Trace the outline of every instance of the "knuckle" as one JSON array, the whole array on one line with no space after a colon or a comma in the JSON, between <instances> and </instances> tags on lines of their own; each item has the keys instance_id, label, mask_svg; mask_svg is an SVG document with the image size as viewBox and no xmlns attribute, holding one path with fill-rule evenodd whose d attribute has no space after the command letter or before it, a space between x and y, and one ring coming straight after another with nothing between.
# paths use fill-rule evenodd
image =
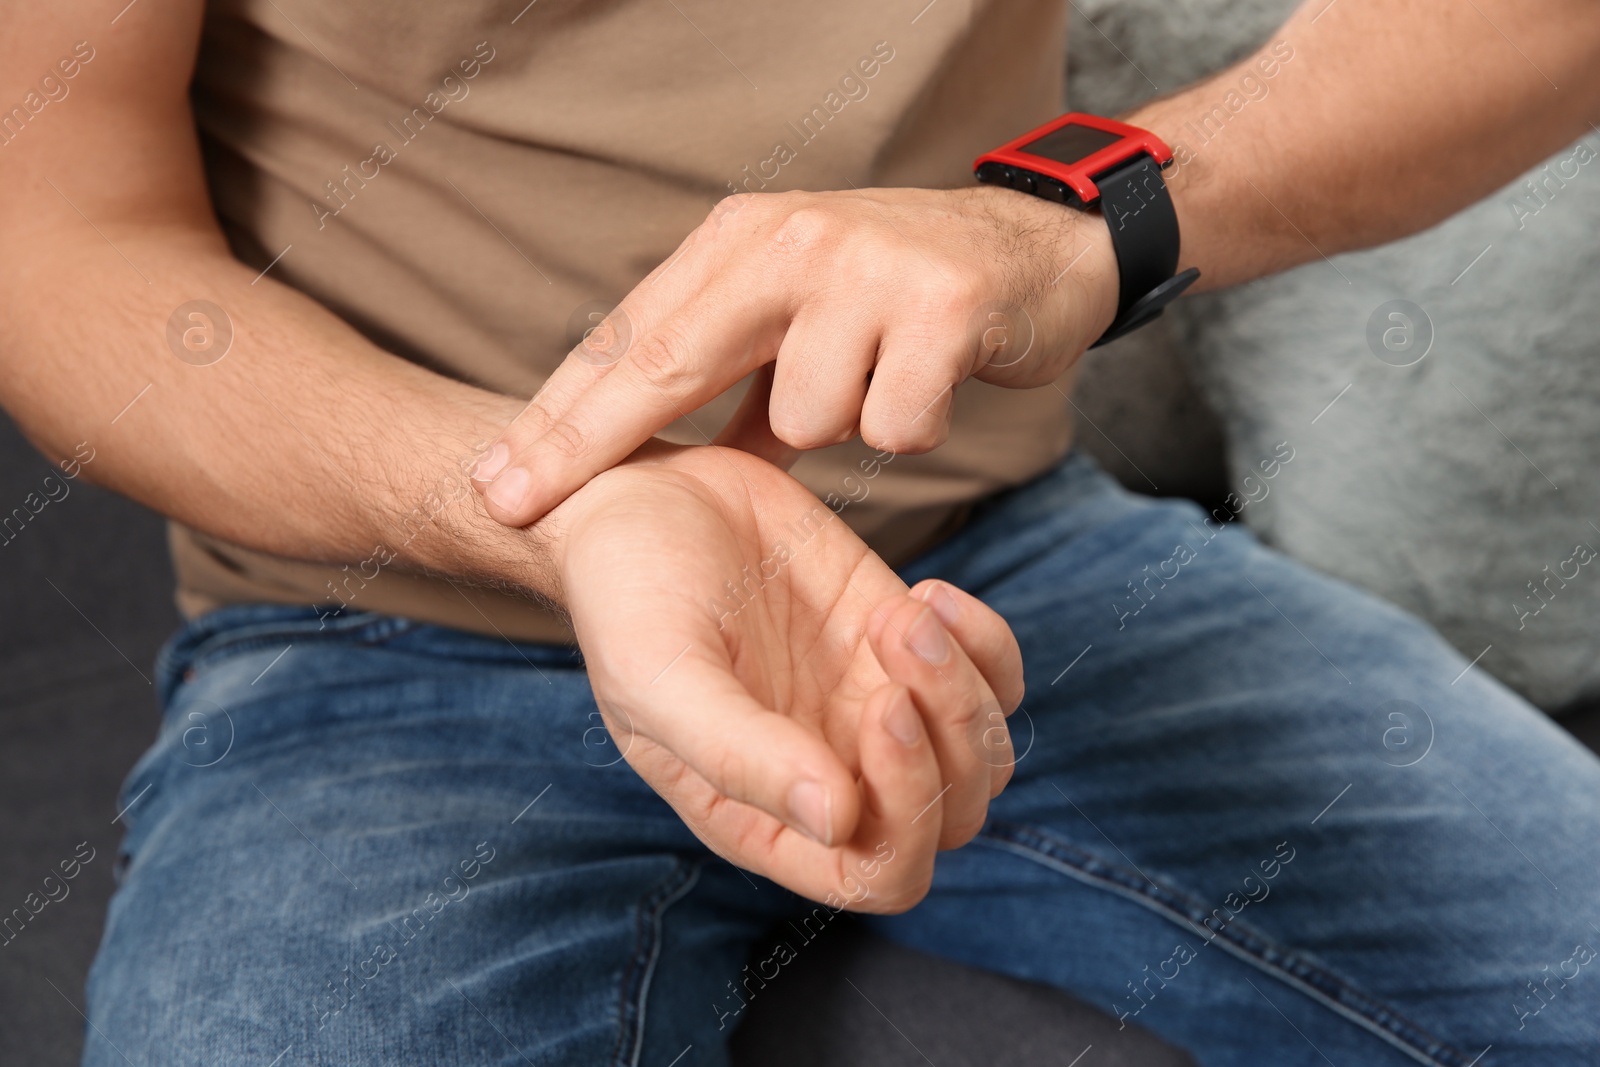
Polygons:
<instances>
[{"instance_id":1,"label":"knuckle","mask_svg":"<svg viewBox=\"0 0 1600 1067\"><path fill-rule=\"evenodd\" d=\"M929 452L943 443L949 432L943 414L930 411L918 417L914 413L894 414L877 413L863 416L861 430L862 439L869 447L896 454L919 454Z\"/></svg>"},{"instance_id":2,"label":"knuckle","mask_svg":"<svg viewBox=\"0 0 1600 1067\"><path fill-rule=\"evenodd\" d=\"M997 705L991 719L984 719L968 728L965 734L969 750L983 766L990 778L991 796L998 790L994 788L994 775L1008 776L1016 761L1016 751L1008 727Z\"/></svg>"},{"instance_id":3,"label":"knuckle","mask_svg":"<svg viewBox=\"0 0 1600 1067\"><path fill-rule=\"evenodd\" d=\"M824 447L839 443L841 438L840 420L817 413L809 413L786 406L769 412L769 422L775 436L784 443L803 451Z\"/></svg>"},{"instance_id":4,"label":"knuckle","mask_svg":"<svg viewBox=\"0 0 1600 1067\"><path fill-rule=\"evenodd\" d=\"M774 436L782 443L792 448L803 452L823 448L836 442L831 437L811 431L807 431L774 425L773 430Z\"/></svg>"},{"instance_id":5,"label":"knuckle","mask_svg":"<svg viewBox=\"0 0 1600 1067\"><path fill-rule=\"evenodd\" d=\"M588 433L580 426L569 420L554 423L541 438L540 442L563 459L574 459L588 451L590 440Z\"/></svg>"},{"instance_id":6,"label":"knuckle","mask_svg":"<svg viewBox=\"0 0 1600 1067\"><path fill-rule=\"evenodd\" d=\"M816 254L829 246L838 229L838 221L828 209L815 205L806 205L792 209L775 229L771 241L772 251L787 257L808 257Z\"/></svg>"},{"instance_id":7,"label":"knuckle","mask_svg":"<svg viewBox=\"0 0 1600 1067\"><path fill-rule=\"evenodd\" d=\"M952 706L956 709L949 714L947 721L951 730L973 738L986 730L998 730L1003 735L1008 732L1006 721L996 702L987 698L988 693L974 667L966 667L973 675L959 678L960 695L955 697Z\"/></svg>"},{"instance_id":8,"label":"knuckle","mask_svg":"<svg viewBox=\"0 0 1600 1067\"><path fill-rule=\"evenodd\" d=\"M631 343L632 333L631 319L619 305L584 333L567 358L583 365L585 370L597 380L626 355Z\"/></svg>"},{"instance_id":9,"label":"knuckle","mask_svg":"<svg viewBox=\"0 0 1600 1067\"><path fill-rule=\"evenodd\" d=\"M969 816L952 820L948 818L941 831L939 845L940 849L947 850L964 846L977 836L985 821L987 810L987 805L980 809L975 817Z\"/></svg>"},{"instance_id":10,"label":"knuckle","mask_svg":"<svg viewBox=\"0 0 1600 1067\"><path fill-rule=\"evenodd\" d=\"M898 453L924 453L936 448L947 440L954 407L955 385L949 370L941 367L919 380L909 380L899 375L874 381L862 414L861 433L868 444ZM939 381L946 383L937 393L930 393L930 388Z\"/></svg>"},{"instance_id":11,"label":"knuckle","mask_svg":"<svg viewBox=\"0 0 1600 1067\"><path fill-rule=\"evenodd\" d=\"M703 776L722 797L741 803L758 803L757 798L752 794L748 763L731 748L720 746L706 755Z\"/></svg>"},{"instance_id":12,"label":"knuckle","mask_svg":"<svg viewBox=\"0 0 1600 1067\"><path fill-rule=\"evenodd\" d=\"M932 869L930 864L926 871L920 871L911 877L884 887L881 893L875 893L868 898L875 913L893 915L909 911L923 900L931 889L932 879Z\"/></svg>"},{"instance_id":13,"label":"knuckle","mask_svg":"<svg viewBox=\"0 0 1600 1067\"><path fill-rule=\"evenodd\" d=\"M647 382L671 396L678 395L686 385L690 370L683 343L671 328L658 328L636 345L628 357L632 368Z\"/></svg>"},{"instance_id":14,"label":"knuckle","mask_svg":"<svg viewBox=\"0 0 1600 1067\"><path fill-rule=\"evenodd\" d=\"M885 415L874 405L869 403L862 416L860 429L863 442L868 446L877 450L899 454L903 452L894 421Z\"/></svg>"},{"instance_id":15,"label":"knuckle","mask_svg":"<svg viewBox=\"0 0 1600 1067\"><path fill-rule=\"evenodd\" d=\"M937 414L931 411L910 422L907 434L909 444L906 451L928 452L942 445L948 438L949 426L947 417L941 412Z\"/></svg>"},{"instance_id":16,"label":"knuckle","mask_svg":"<svg viewBox=\"0 0 1600 1067\"><path fill-rule=\"evenodd\" d=\"M548 432L552 427L555 420L549 411L540 404L530 404L517 417L502 435L514 453Z\"/></svg>"}]
</instances>

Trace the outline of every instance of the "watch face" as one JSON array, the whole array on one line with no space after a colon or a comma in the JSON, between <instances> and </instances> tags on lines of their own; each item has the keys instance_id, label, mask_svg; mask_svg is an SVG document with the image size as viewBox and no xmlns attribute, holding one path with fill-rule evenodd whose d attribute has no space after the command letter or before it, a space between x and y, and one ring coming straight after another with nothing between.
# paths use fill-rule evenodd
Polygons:
<instances>
[{"instance_id":1,"label":"watch face","mask_svg":"<svg viewBox=\"0 0 1600 1067\"><path fill-rule=\"evenodd\" d=\"M1016 150L1064 164L1073 164L1123 139L1121 135L1074 123L1069 123L1035 140L1023 145Z\"/></svg>"}]
</instances>

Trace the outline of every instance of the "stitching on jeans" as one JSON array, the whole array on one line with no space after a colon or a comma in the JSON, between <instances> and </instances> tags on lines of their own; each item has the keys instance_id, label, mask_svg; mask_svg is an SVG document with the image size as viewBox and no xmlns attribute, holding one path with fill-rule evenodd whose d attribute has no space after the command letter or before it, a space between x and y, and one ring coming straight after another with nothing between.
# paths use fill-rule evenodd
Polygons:
<instances>
[{"instance_id":1,"label":"stitching on jeans","mask_svg":"<svg viewBox=\"0 0 1600 1067\"><path fill-rule=\"evenodd\" d=\"M1198 899L1104 861L1085 849L1060 839L1038 826L992 821L978 838L1036 861L1044 860L1053 868L1063 868L1081 881L1112 891L1145 906L1183 927L1203 929L1228 952L1309 996L1342 1017L1356 1023L1411 1056L1436 1067L1466 1067L1469 1061L1465 1053L1410 1021L1398 1011L1368 996L1335 974L1306 960L1235 919L1214 934L1202 921L1211 914Z\"/></svg>"},{"instance_id":2,"label":"stitching on jeans","mask_svg":"<svg viewBox=\"0 0 1600 1067\"><path fill-rule=\"evenodd\" d=\"M225 630L207 637L188 654L186 667L197 670L211 666L223 659L281 645L285 641L322 641L377 645L388 642L414 628L416 624L408 619L382 615L369 618L350 616L342 628L332 624L322 629L311 629L314 619L298 624L280 622L241 627L236 634Z\"/></svg>"},{"instance_id":3,"label":"stitching on jeans","mask_svg":"<svg viewBox=\"0 0 1600 1067\"><path fill-rule=\"evenodd\" d=\"M705 860L686 862L680 859L675 863L674 870L641 899L635 910L636 946L620 984L619 1027L618 1038L611 1060L618 1067L637 1067L642 1051L647 997L661 947L661 923L664 912L697 885Z\"/></svg>"}]
</instances>

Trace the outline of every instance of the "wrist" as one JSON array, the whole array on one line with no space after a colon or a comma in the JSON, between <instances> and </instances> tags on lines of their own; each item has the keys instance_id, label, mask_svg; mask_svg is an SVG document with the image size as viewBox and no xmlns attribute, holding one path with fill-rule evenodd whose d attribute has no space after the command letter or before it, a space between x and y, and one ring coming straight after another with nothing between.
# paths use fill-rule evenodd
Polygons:
<instances>
[{"instance_id":1,"label":"wrist","mask_svg":"<svg viewBox=\"0 0 1600 1067\"><path fill-rule=\"evenodd\" d=\"M1083 211L1010 189L981 184L974 192L983 198L997 229L1000 263L1010 271L1011 299L1027 311L1035 330L1036 342L1058 358L1031 362L1033 367L1047 367L1042 379L1027 384L1040 385L1057 378L1066 365L1103 334L1116 316L1119 291L1117 263L1107 224L1098 211ZM1012 379L980 371L977 378L1002 384L1016 384Z\"/></svg>"},{"instance_id":2,"label":"wrist","mask_svg":"<svg viewBox=\"0 0 1600 1067\"><path fill-rule=\"evenodd\" d=\"M407 429L409 471L397 479L388 505L373 517L373 537L406 567L535 597L559 607L564 605L559 578L562 545L561 524L553 515L527 528L508 528L489 517L470 479L488 447L523 408L526 402L451 382L443 389L435 378L428 383L428 424Z\"/></svg>"},{"instance_id":3,"label":"wrist","mask_svg":"<svg viewBox=\"0 0 1600 1067\"><path fill-rule=\"evenodd\" d=\"M654 596L701 605L724 595L723 582L738 575L724 573L726 560L754 544L766 546L754 558L768 558L782 550L783 534L771 543L767 522L807 515L833 517L824 505L775 466L740 450L718 446L676 446L653 440L618 464L597 475L550 513L549 519L559 523L559 544L553 555L562 601L581 646L603 635L596 626L609 626L638 609L636 604L619 603L604 593L620 578L654 589Z\"/></svg>"},{"instance_id":4,"label":"wrist","mask_svg":"<svg viewBox=\"0 0 1600 1067\"><path fill-rule=\"evenodd\" d=\"M1254 116L1247 111L1229 120L1228 136L1207 135L1203 122L1215 123L1212 105L1228 95L1226 72L1209 82L1148 104L1123 117L1123 121L1151 130L1173 149L1173 163L1162 172L1178 221L1181 239L1178 269L1198 268L1201 274L1192 292L1222 288L1292 266L1317 253L1289 218L1297 212L1294 200L1276 187L1270 154L1261 151Z\"/></svg>"},{"instance_id":5,"label":"wrist","mask_svg":"<svg viewBox=\"0 0 1600 1067\"><path fill-rule=\"evenodd\" d=\"M707 476L701 454L722 451L731 457L746 458L743 453L700 447L673 445L653 438L621 462L596 475L529 528L547 545L547 555L557 595L565 606L565 591L582 576L585 567L606 565L604 561L587 559L582 549L586 543L608 542L601 531L611 522L630 525L634 531L651 528L671 528L675 506L692 496L698 503L722 504L713 478ZM724 458L711 474L726 475L730 459Z\"/></svg>"},{"instance_id":6,"label":"wrist","mask_svg":"<svg viewBox=\"0 0 1600 1067\"><path fill-rule=\"evenodd\" d=\"M1039 206L1067 211L1072 217L1071 238L1064 250L1063 272L1048 294L1052 299L1046 311L1049 328L1068 335L1074 357L1103 336L1116 318L1120 295L1119 268L1109 226L1100 211L1082 211L1042 201ZM1060 323L1063 316L1070 321L1070 326Z\"/></svg>"}]
</instances>

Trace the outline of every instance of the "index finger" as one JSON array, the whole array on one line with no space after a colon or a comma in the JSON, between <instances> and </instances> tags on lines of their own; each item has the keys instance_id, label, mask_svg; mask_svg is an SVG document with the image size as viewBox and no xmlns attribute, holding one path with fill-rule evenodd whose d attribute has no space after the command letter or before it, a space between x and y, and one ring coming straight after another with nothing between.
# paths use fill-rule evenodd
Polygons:
<instances>
[{"instance_id":1,"label":"index finger","mask_svg":"<svg viewBox=\"0 0 1600 1067\"><path fill-rule=\"evenodd\" d=\"M762 294L736 294L726 285L702 292L643 336L635 337L620 360L608 367L571 367L578 354L567 357L554 392L541 391L540 405L563 405L557 414L542 406L547 427L530 440L508 441L503 463L484 492L489 513L505 525L524 526L544 515L593 477L617 464L663 428L727 390L776 351L784 318Z\"/></svg>"},{"instance_id":2,"label":"index finger","mask_svg":"<svg viewBox=\"0 0 1600 1067\"><path fill-rule=\"evenodd\" d=\"M659 323L673 314L703 289L728 253L718 236L728 216L743 208L744 198L730 196L717 204L705 222L685 237L676 250L649 273L598 324L588 328L511 424L505 428L471 477L476 488L485 493L529 446L546 434L586 391L606 376L626 355L636 338L647 334ZM488 500L490 515L510 525L527 525L544 513L528 514L508 484L499 491L507 497L509 506L503 509ZM559 498L543 509L554 507Z\"/></svg>"}]
</instances>

